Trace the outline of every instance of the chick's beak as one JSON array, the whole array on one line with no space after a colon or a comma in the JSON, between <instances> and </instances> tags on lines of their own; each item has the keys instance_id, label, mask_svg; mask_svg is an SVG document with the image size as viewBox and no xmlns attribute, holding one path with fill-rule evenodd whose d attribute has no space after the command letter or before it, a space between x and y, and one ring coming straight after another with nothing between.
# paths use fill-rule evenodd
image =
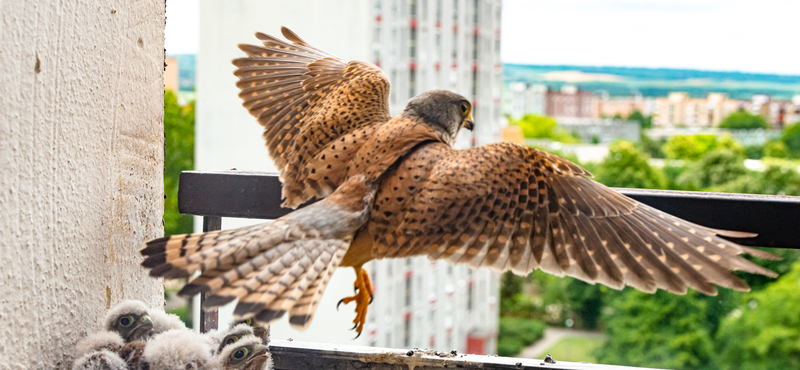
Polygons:
<instances>
[{"instance_id":1,"label":"chick's beak","mask_svg":"<svg viewBox=\"0 0 800 370\"><path fill-rule=\"evenodd\" d=\"M149 316L150 315L145 315L140 318L139 322L136 326L135 330L144 332L148 332L154 329L154 324Z\"/></svg>"},{"instance_id":2,"label":"chick's beak","mask_svg":"<svg viewBox=\"0 0 800 370\"><path fill-rule=\"evenodd\" d=\"M469 114L469 115L464 121L462 126L466 129L472 131L474 127L474 122L473 118L471 114Z\"/></svg>"}]
</instances>

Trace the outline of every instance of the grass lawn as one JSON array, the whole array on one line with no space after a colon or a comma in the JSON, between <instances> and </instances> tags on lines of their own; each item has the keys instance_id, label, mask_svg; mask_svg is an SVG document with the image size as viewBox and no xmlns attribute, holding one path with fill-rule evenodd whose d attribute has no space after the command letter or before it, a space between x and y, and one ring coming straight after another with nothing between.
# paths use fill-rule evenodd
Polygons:
<instances>
[{"instance_id":1,"label":"grass lawn","mask_svg":"<svg viewBox=\"0 0 800 370\"><path fill-rule=\"evenodd\" d=\"M568 337L560 340L548 350L533 358L538 358L543 359L548 353L552 355L555 361L584 362L597 363L596 359L593 353L595 349L601 346L603 342L601 339L574 337Z\"/></svg>"}]
</instances>

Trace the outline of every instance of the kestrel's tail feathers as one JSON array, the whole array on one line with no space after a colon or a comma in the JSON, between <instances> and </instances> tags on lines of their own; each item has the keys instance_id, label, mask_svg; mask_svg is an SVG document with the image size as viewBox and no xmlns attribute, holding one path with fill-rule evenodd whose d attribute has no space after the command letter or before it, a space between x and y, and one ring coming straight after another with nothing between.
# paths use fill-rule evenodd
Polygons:
<instances>
[{"instance_id":1,"label":"kestrel's tail feathers","mask_svg":"<svg viewBox=\"0 0 800 370\"><path fill-rule=\"evenodd\" d=\"M200 273L178 293L184 296L192 296L199 293L207 293L204 308L219 306L238 299L235 315L242 318L255 317L258 321L273 322L289 310L291 325L302 328L309 324L327 283L344 256L357 230L365 223L370 210L374 193L374 185L364 184L363 177L349 180L328 198L268 223L231 230L171 236L150 241L140 253L146 257L141 265L151 269L150 275L172 278L187 277Z\"/></svg>"}]
</instances>

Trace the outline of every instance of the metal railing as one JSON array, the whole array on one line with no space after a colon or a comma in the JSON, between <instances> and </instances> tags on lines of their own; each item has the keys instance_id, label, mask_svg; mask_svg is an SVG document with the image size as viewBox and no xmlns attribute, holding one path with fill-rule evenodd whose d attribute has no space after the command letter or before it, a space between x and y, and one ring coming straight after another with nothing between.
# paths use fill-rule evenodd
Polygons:
<instances>
[{"instance_id":1,"label":"metal railing","mask_svg":"<svg viewBox=\"0 0 800 370\"><path fill-rule=\"evenodd\" d=\"M730 239L744 245L800 249L800 239L796 235L797 220L800 220L800 197L633 189L615 189L641 202L679 217L713 228L758 233L757 237L745 239ZM494 369L621 369L624 367L555 361L551 363L540 360L444 353L426 350L380 348L283 341L273 341L270 346L277 369L431 369L435 368ZM203 216L203 231L220 230L222 217L273 219L283 216L292 210L280 207L281 184L276 173L239 171L212 172L192 171L181 172L178 205L181 213ZM201 312L201 332L217 326L217 311Z\"/></svg>"}]
</instances>

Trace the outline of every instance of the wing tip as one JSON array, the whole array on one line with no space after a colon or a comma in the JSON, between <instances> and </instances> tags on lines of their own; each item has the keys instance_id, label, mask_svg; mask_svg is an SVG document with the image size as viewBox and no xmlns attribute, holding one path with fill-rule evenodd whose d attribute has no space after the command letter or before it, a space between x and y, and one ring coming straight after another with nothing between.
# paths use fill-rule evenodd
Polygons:
<instances>
[{"instance_id":1,"label":"wing tip","mask_svg":"<svg viewBox=\"0 0 800 370\"><path fill-rule=\"evenodd\" d=\"M285 38L290 41L297 44L304 45L308 45L308 43L306 42L301 38L294 32L288 28L284 26L281 26L281 32L284 37Z\"/></svg>"}]
</instances>

